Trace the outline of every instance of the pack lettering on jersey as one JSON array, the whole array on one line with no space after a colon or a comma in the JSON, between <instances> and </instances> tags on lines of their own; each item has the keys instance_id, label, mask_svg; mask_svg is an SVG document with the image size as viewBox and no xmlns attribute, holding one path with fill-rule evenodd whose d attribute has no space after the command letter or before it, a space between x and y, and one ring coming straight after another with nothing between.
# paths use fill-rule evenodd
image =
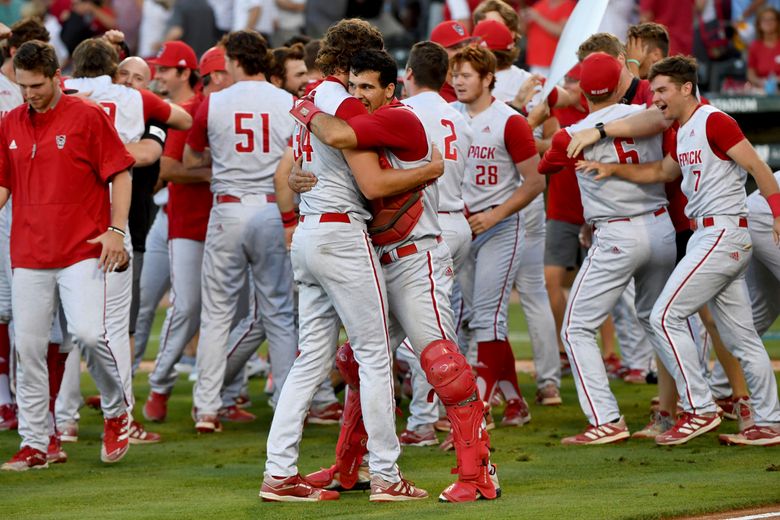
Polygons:
<instances>
[{"instance_id":1,"label":"pack lettering on jersey","mask_svg":"<svg viewBox=\"0 0 780 520\"><path fill-rule=\"evenodd\" d=\"M685 211L688 218L719 215L745 216L747 213L745 183L747 174L739 165L728 157L725 153L731 145L741 141L744 137L736 122L729 116L711 105L700 105L689 119L677 132L676 149L671 155L679 162L683 177L681 188L688 200ZM724 144L725 150L718 146L719 142Z\"/></svg>"},{"instance_id":2,"label":"pack lettering on jersey","mask_svg":"<svg viewBox=\"0 0 780 520\"><path fill-rule=\"evenodd\" d=\"M468 152L473 137L471 128L462 115L446 102L438 93L430 92L424 92L404 100L403 103L411 107L422 122L426 131L442 154L444 161L444 173L437 181L439 196L438 211L445 212L463 211L464 207L462 192L462 186Z\"/></svg>"},{"instance_id":3,"label":"pack lettering on jersey","mask_svg":"<svg viewBox=\"0 0 780 520\"><path fill-rule=\"evenodd\" d=\"M9 112L20 105L24 102L20 87L0 72L0 121Z\"/></svg>"},{"instance_id":4,"label":"pack lettering on jersey","mask_svg":"<svg viewBox=\"0 0 780 520\"><path fill-rule=\"evenodd\" d=\"M303 157L303 169L314 173L319 180L314 188L308 192L301 194L300 211L302 215L312 215L326 213L350 213L352 217L365 222L371 219L371 215L367 208L367 201L361 193L341 151L326 145L299 124L296 130L296 145L300 147L298 151ZM348 93L344 85L338 79L329 77L316 86L309 94L318 108L327 114L336 115L341 109L350 104L362 105Z\"/></svg>"},{"instance_id":5,"label":"pack lettering on jersey","mask_svg":"<svg viewBox=\"0 0 780 520\"><path fill-rule=\"evenodd\" d=\"M521 184L522 180L509 151L505 131L510 117L523 118L501 101L494 100L489 108L472 118L468 113L466 105L459 102L451 104L469 123L472 130L473 140L468 149L463 187L463 196L466 206L471 213L481 211L505 202Z\"/></svg>"},{"instance_id":6,"label":"pack lettering on jersey","mask_svg":"<svg viewBox=\"0 0 780 520\"><path fill-rule=\"evenodd\" d=\"M65 86L70 89L74 89L80 92L90 92L89 99L99 103L112 121L123 142L128 143L139 141L145 130L144 107L142 97L139 91L120 85L114 84L109 76L101 76L92 78L70 78L65 80Z\"/></svg>"},{"instance_id":7,"label":"pack lettering on jersey","mask_svg":"<svg viewBox=\"0 0 780 520\"><path fill-rule=\"evenodd\" d=\"M426 238L434 238L442 234L438 220L438 184L434 182L425 187L422 194L423 213L409 235L401 241L380 247L378 251L380 255L406 244ZM383 149L383 155L394 169L410 169L422 166L431 161L432 149L429 145L426 156L418 160L406 161L402 160L389 149ZM406 110L414 114L414 110L404 105L400 105L385 109L396 110ZM426 135L426 143L431 143L431 137L421 119L420 121Z\"/></svg>"},{"instance_id":8,"label":"pack lettering on jersey","mask_svg":"<svg viewBox=\"0 0 780 520\"><path fill-rule=\"evenodd\" d=\"M289 112L293 105L293 95L265 81L241 81L221 91L211 94L208 101L208 140L212 156L212 192L219 194L243 195L263 193L274 194L273 176L276 168L291 138L295 123Z\"/></svg>"},{"instance_id":9,"label":"pack lettering on jersey","mask_svg":"<svg viewBox=\"0 0 780 520\"><path fill-rule=\"evenodd\" d=\"M577 178L582 199L585 220L589 223L619 217L629 217L652 212L668 204L663 183L647 184L637 184L615 177L597 181L593 179L595 172L577 170ZM662 135L641 139L610 138L604 139L585 149L583 155L586 160L608 163L638 164L658 161L663 158ZM565 129L570 135L582 129L591 128L598 122L607 122L626 117L645 109L638 105L615 104L591 113L583 120Z\"/></svg>"}]
</instances>

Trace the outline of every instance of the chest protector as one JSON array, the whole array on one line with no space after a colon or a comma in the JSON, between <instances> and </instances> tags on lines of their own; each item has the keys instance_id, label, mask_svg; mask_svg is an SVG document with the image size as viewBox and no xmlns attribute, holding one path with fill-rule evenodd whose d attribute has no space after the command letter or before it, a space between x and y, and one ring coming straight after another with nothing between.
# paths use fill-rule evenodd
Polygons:
<instances>
[{"instance_id":1,"label":"chest protector","mask_svg":"<svg viewBox=\"0 0 780 520\"><path fill-rule=\"evenodd\" d=\"M372 220L368 228L369 233L375 246L381 246L402 241L409 235L422 216L423 210L423 190L426 185L421 185L405 193L370 201L370 210L373 216ZM384 153L380 153L379 157L381 169L393 168Z\"/></svg>"}]
</instances>

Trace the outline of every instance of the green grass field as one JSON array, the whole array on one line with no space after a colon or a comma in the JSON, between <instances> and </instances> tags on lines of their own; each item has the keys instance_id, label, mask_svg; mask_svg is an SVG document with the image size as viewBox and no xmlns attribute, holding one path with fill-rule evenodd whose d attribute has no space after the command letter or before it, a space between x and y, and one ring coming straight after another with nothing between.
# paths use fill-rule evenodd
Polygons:
<instances>
[{"instance_id":1,"label":"green grass field","mask_svg":"<svg viewBox=\"0 0 780 520\"><path fill-rule=\"evenodd\" d=\"M169 418L164 425L148 425L165 436L163 444L132 447L125 459L111 467L99 462L101 421L97 412L82 408L80 441L65 445L70 461L43 471L0 474L0 519L80 519L84 518L215 519L271 518L275 519L368 518L397 518L404 514L422 518L473 519L477 518L580 519L654 518L707 513L768 504L780 504L780 448L743 448L719 446L716 435L709 434L680 447L663 449L646 440L601 447L563 447L559 438L579 432L585 425L571 377L563 379L563 407L545 408L531 404L532 422L520 429L498 428L492 432L493 460L498 466L504 497L496 501L462 505L438 504L435 497L454 477L449 474L455 455L432 448L406 448L399 463L406 476L433 496L424 502L393 504L369 504L367 492L345 493L339 502L319 504L274 504L261 502L257 495L262 477L266 434L272 417L259 380L251 380L252 411L260 417L254 424L228 424L222 434L197 437L189 417L191 384L182 376L171 399ZM338 426L310 426L305 429L300 460L300 471L306 473L331 464ZM655 386L635 386L615 381L613 388L632 431L646 424L649 399L655 394ZM532 356L519 309L512 306L512 335L518 357L526 360ZM9 458L19 446L16 432L1 432L0 457ZM780 360L780 321L765 341L772 357ZM136 376L136 397L142 402L148 391L146 372ZM530 376L521 373L521 386L528 397L536 390ZM90 377L83 376L84 395L95 392ZM735 432L736 423L726 422L719 432ZM153 360L155 343L146 356Z\"/></svg>"}]
</instances>

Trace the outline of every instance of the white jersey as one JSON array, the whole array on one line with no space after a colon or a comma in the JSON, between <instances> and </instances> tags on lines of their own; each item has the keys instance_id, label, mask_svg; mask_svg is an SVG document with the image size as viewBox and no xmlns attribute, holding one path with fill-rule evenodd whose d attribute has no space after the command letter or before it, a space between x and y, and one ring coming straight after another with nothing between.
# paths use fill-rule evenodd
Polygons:
<instances>
[{"instance_id":1,"label":"white jersey","mask_svg":"<svg viewBox=\"0 0 780 520\"><path fill-rule=\"evenodd\" d=\"M446 212L455 212L464 210L462 186L468 151L473 137L472 129L460 113L451 106L436 92L424 92L403 100L403 103L411 107L422 122L425 129L443 156L444 162L444 174L437 180L439 202L437 211Z\"/></svg>"},{"instance_id":2,"label":"white jersey","mask_svg":"<svg viewBox=\"0 0 780 520\"><path fill-rule=\"evenodd\" d=\"M707 134L707 119L713 114L721 111L710 105L703 105L698 107L689 120L678 129L676 157L681 169L683 178L681 187L688 200L685 210L686 216L692 219L707 216L721 215L742 216L747 215L745 185L747 172L729 157L719 158L711 147Z\"/></svg>"},{"instance_id":3,"label":"white jersey","mask_svg":"<svg viewBox=\"0 0 780 520\"><path fill-rule=\"evenodd\" d=\"M438 219L439 196L437 184L435 182L428 185L422 192L423 213L408 236L400 241L379 247L379 255L403 245L427 238L434 238L442 234ZM380 152L395 169L410 169L420 167L430 162L433 147L429 146L425 157L412 161L405 161L400 159L389 150L385 149ZM418 115L426 135L426 142L430 143L432 137L423 121ZM412 108L402 105L398 105L387 109L398 110L407 110L415 113Z\"/></svg>"},{"instance_id":4,"label":"white jersey","mask_svg":"<svg viewBox=\"0 0 780 520\"><path fill-rule=\"evenodd\" d=\"M13 82L7 77L4 74L0 73L0 120L10 111L24 103L24 100L19 85Z\"/></svg>"},{"instance_id":5,"label":"white jersey","mask_svg":"<svg viewBox=\"0 0 780 520\"><path fill-rule=\"evenodd\" d=\"M310 215L328 213L350 213L353 217L365 222L371 220L371 215L367 208L367 203L354 178L341 151L326 145L304 127L300 125L296 127L294 148L296 157L303 156L303 169L314 173L319 180L313 189L301 195L300 210L301 215ZM326 78L309 93L319 110L334 116L342 105L350 100L356 101L339 81L333 78Z\"/></svg>"},{"instance_id":6,"label":"white jersey","mask_svg":"<svg viewBox=\"0 0 780 520\"><path fill-rule=\"evenodd\" d=\"M466 105L454 101L452 105L468 121L472 129L473 140L467 155L463 189L463 196L466 206L472 214L501 204L511 197L514 192L522 183L522 179L506 147L505 130L510 116L522 117L501 101L494 100L489 108L472 118L468 113Z\"/></svg>"},{"instance_id":7,"label":"white jersey","mask_svg":"<svg viewBox=\"0 0 780 520\"><path fill-rule=\"evenodd\" d=\"M585 220L590 223L614 218L635 216L655 211L668 204L663 183L645 184L638 184L612 176L604 180L594 180L595 172L578 170L576 172L582 200ZM603 139L585 149L583 155L586 160L607 163L645 163L659 161L663 158L662 135L657 135L644 139L612 138ZM644 106L615 104L591 113L584 119L565 129L570 135L578 131L592 127L599 122L606 123L644 110Z\"/></svg>"},{"instance_id":8,"label":"white jersey","mask_svg":"<svg viewBox=\"0 0 780 520\"><path fill-rule=\"evenodd\" d=\"M512 64L509 68L497 71L495 74L495 86L492 92L493 97L503 102L508 103L512 101L521 87L533 74Z\"/></svg>"},{"instance_id":9,"label":"white jersey","mask_svg":"<svg viewBox=\"0 0 780 520\"><path fill-rule=\"evenodd\" d=\"M274 194L274 173L290 141L295 123L289 112L294 104L292 95L266 81L240 81L221 91L211 94L208 99L208 139L212 157L212 175L211 188L213 193L239 196L253 194Z\"/></svg>"},{"instance_id":10,"label":"white jersey","mask_svg":"<svg viewBox=\"0 0 780 520\"><path fill-rule=\"evenodd\" d=\"M759 215L767 215L771 217L772 213L766 198L762 195L758 189L757 189L747 197L746 202L748 212L750 216ZM777 182L780 183L780 171L778 171L773 174Z\"/></svg>"},{"instance_id":11,"label":"white jersey","mask_svg":"<svg viewBox=\"0 0 780 520\"><path fill-rule=\"evenodd\" d=\"M89 98L101 105L112 121L123 143L138 142L144 134L145 124L143 99L139 91L120 85L114 84L108 75L91 78L72 78L64 80L66 88L73 89L83 93L89 93Z\"/></svg>"}]
</instances>

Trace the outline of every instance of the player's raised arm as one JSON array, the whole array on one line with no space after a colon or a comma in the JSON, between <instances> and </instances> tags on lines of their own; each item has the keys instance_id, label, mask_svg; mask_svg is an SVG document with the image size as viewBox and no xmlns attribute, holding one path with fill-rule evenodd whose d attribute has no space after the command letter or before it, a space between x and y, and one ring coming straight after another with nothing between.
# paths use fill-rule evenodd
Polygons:
<instances>
[{"instance_id":1,"label":"player's raised arm","mask_svg":"<svg viewBox=\"0 0 780 520\"><path fill-rule=\"evenodd\" d=\"M578 161L576 165L577 169L596 172L594 180L601 180L614 176L639 184L665 183L676 179L681 173L679 165L668 153L662 161L636 164L604 163L589 161Z\"/></svg>"},{"instance_id":2,"label":"player's raised arm","mask_svg":"<svg viewBox=\"0 0 780 520\"><path fill-rule=\"evenodd\" d=\"M367 199L371 200L403 193L436 179L444 173L444 164L441 154L433 144L433 151L431 161L422 166L406 170L398 169L382 169L379 165L378 155L372 151L361 151L355 150L345 151L344 155L356 180L361 191Z\"/></svg>"},{"instance_id":3,"label":"player's raised arm","mask_svg":"<svg viewBox=\"0 0 780 520\"><path fill-rule=\"evenodd\" d=\"M673 121L665 119L663 112L654 106L644 111L625 118L614 120L606 124L574 133L567 149L568 157L577 157L586 147L594 144L601 139L608 137L629 137L638 138L651 136L663 132L671 125Z\"/></svg>"}]
</instances>

